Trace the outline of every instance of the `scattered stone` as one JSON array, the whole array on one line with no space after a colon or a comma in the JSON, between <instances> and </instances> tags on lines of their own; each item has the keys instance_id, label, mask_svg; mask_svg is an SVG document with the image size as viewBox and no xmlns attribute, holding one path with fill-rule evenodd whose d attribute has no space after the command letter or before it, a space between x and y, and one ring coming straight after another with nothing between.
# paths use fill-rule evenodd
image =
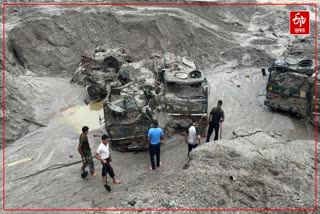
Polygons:
<instances>
[{"instance_id":1,"label":"scattered stone","mask_svg":"<svg viewBox=\"0 0 320 214\"><path fill-rule=\"evenodd\" d=\"M132 201L128 201L128 204L132 206L133 206L137 203L136 202L135 200L130 200Z\"/></svg>"}]
</instances>

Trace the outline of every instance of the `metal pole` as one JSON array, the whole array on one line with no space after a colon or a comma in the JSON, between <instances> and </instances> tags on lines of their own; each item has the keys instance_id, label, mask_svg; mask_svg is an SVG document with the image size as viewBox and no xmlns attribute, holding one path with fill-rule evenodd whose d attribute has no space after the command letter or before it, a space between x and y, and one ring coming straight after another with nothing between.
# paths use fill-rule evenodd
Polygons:
<instances>
[{"instance_id":1,"label":"metal pole","mask_svg":"<svg viewBox=\"0 0 320 214\"><path fill-rule=\"evenodd\" d=\"M222 139L222 122L220 122L220 139Z\"/></svg>"}]
</instances>

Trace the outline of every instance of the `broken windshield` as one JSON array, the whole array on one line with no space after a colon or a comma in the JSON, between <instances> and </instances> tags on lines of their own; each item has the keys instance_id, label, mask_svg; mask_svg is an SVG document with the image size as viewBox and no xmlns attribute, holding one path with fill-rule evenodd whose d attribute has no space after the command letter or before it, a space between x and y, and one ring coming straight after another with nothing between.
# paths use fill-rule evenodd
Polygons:
<instances>
[{"instance_id":1,"label":"broken windshield","mask_svg":"<svg viewBox=\"0 0 320 214\"><path fill-rule=\"evenodd\" d=\"M166 86L166 95L170 95L169 94L174 95L180 98L200 98L204 97L203 86L202 88L201 83L191 84L179 84L172 82L168 82Z\"/></svg>"}]
</instances>

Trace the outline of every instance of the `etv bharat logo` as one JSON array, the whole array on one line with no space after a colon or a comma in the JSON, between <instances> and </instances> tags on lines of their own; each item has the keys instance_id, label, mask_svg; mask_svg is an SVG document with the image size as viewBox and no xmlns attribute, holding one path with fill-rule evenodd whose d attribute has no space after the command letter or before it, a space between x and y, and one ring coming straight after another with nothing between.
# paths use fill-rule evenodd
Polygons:
<instances>
[{"instance_id":1,"label":"etv bharat logo","mask_svg":"<svg viewBox=\"0 0 320 214\"><path fill-rule=\"evenodd\" d=\"M310 24L309 11L294 11L290 12L290 33L293 34L309 34L310 32Z\"/></svg>"}]
</instances>

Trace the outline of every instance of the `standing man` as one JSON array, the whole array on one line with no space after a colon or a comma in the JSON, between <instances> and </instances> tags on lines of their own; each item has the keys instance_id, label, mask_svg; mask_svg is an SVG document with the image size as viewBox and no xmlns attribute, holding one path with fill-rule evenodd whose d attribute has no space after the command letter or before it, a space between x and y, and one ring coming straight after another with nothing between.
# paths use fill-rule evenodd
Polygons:
<instances>
[{"instance_id":1,"label":"standing man","mask_svg":"<svg viewBox=\"0 0 320 214\"><path fill-rule=\"evenodd\" d=\"M149 146L149 150L150 154L151 166L148 168L151 170L155 170L157 165L157 167L160 167L161 162L160 161L160 139L163 139L163 130L159 127L158 126L158 122L159 121L155 120L153 122L153 127L149 129L147 141L151 142L150 143ZM156 165L154 159L154 155L156 155Z\"/></svg>"},{"instance_id":2,"label":"standing man","mask_svg":"<svg viewBox=\"0 0 320 214\"><path fill-rule=\"evenodd\" d=\"M211 135L213 131L213 129L215 130L215 134L214 141L218 140L218 136L219 132L220 122L222 123L224 120L224 112L221 107L223 103L222 100L219 100L217 104L217 107L212 108L212 110L211 110L208 122L209 122L209 126L207 136L206 142L209 142L210 140Z\"/></svg>"},{"instance_id":3,"label":"standing man","mask_svg":"<svg viewBox=\"0 0 320 214\"><path fill-rule=\"evenodd\" d=\"M196 119L194 118L192 118L192 123L188 128L186 132L187 132L185 139L187 144L188 144L188 157L192 149L196 148L199 144L200 138L200 133L198 127L196 127Z\"/></svg>"},{"instance_id":4,"label":"standing man","mask_svg":"<svg viewBox=\"0 0 320 214\"><path fill-rule=\"evenodd\" d=\"M110 164L111 160L112 162L111 156L109 152L109 144L108 146L109 140L109 138L105 133L101 138L102 141L98 148L96 153L95 156L98 160L100 160L103 166L102 169L102 180L103 182L107 182L107 172L112 179L114 184L119 184L121 183L120 180L115 179L115 175L112 167Z\"/></svg>"},{"instance_id":5,"label":"standing man","mask_svg":"<svg viewBox=\"0 0 320 214\"><path fill-rule=\"evenodd\" d=\"M92 157L91 150L88 140L87 134L88 134L89 129L87 126L83 126L85 127L82 127L82 132L79 138L78 152L79 152L83 161L83 167L82 165L81 170L82 174L84 172L86 167L89 165L89 168L92 176L96 176L97 174L94 169L94 165Z\"/></svg>"}]
</instances>

